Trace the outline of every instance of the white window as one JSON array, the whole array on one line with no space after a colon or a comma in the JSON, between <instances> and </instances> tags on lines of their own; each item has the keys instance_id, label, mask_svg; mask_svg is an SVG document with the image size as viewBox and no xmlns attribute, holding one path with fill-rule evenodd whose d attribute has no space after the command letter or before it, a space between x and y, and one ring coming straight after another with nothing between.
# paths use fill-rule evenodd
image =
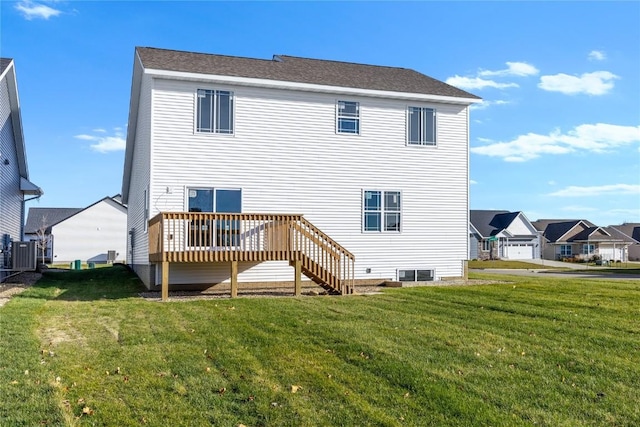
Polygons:
<instances>
[{"instance_id":1,"label":"white window","mask_svg":"<svg viewBox=\"0 0 640 427\"><path fill-rule=\"evenodd\" d=\"M594 253L595 251L595 245L593 244L583 244L583 249L582 253L585 255L589 255Z\"/></svg>"},{"instance_id":2,"label":"white window","mask_svg":"<svg viewBox=\"0 0 640 427\"><path fill-rule=\"evenodd\" d=\"M337 106L337 133L358 134L360 133L360 127L359 104L358 102L346 101L338 101Z\"/></svg>"},{"instance_id":3,"label":"white window","mask_svg":"<svg viewBox=\"0 0 640 427\"><path fill-rule=\"evenodd\" d=\"M401 191L395 191L365 190L363 196L363 231L368 232L401 232Z\"/></svg>"},{"instance_id":4,"label":"white window","mask_svg":"<svg viewBox=\"0 0 640 427\"><path fill-rule=\"evenodd\" d=\"M233 134L234 130L234 96L232 91L213 90L197 89L197 123L196 127L198 132L204 132L226 134Z\"/></svg>"},{"instance_id":5,"label":"white window","mask_svg":"<svg viewBox=\"0 0 640 427\"><path fill-rule=\"evenodd\" d=\"M213 222L208 219L195 218L191 222L189 228L189 246L196 247L209 247L213 245L220 247L238 246L240 242L240 220L222 219ZM187 188L187 196L186 207L189 212L194 212L240 213L242 209L242 194L241 189Z\"/></svg>"},{"instance_id":6,"label":"white window","mask_svg":"<svg viewBox=\"0 0 640 427\"><path fill-rule=\"evenodd\" d=\"M482 250L485 251L490 251L491 247L491 241L487 239L486 239L482 241Z\"/></svg>"},{"instance_id":7,"label":"white window","mask_svg":"<svg viewBox=\"0 0 640 427\"><path fill-rule=\"evenodd\" d=\"M560 245L560 255L563 257L568 257L572 256L572 246L570 245Z\"/></svg>"},{"instance_id":8,"label":"white window","mask_svg":"<svg viewBox=\"0 0 640 427\"><path fill-rule=\"evenodd\" d=\"M399 269L397 271L398 281L405 282L415 282L434 281L434 270L428 269Z\"/></svg>"},{"instance_id":9,"label":"white window","mask_svg":"<svg viewBox=\"0 0 640 427\"><path fill-rule=\"evenodd\" d=\"M420 107L408 107L407 134L407 143L413 145L436 145L436 109Z\"/></svg>"}]
</instances>

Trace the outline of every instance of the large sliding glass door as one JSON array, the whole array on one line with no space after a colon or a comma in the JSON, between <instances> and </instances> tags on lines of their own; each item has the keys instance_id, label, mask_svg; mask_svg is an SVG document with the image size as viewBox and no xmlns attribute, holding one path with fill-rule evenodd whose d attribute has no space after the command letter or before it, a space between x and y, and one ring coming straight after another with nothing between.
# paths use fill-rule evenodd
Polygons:
<instances>
[{"instance_id":1,"label":"large sliding glass door","mask_svg":"<svg viewBox=\"0 0 640 427\"><path fill-rule=\"evenodd\" d=\"M221 247L238 246L240 225L238 220L219 220L213 225L209 219L193 219L190 224L189 237L189 247L207 247L216 246ZM190 212L240 213L242 209L241 196L241 189L188 188L187 209Z\"/></svg>"},{"instance_id":2,"label":"large sliding glass door","mask_svg":"<svg viewBox=\"0 0 640 427\"><path fill-rule=\"evenodd\" d=\"M216 245L222 247L239 246L240 242L240 220L218 220L216 227ZM241 190L215 189L215 211L219 213L241 213Z\"/></svg>"}]
</instances>

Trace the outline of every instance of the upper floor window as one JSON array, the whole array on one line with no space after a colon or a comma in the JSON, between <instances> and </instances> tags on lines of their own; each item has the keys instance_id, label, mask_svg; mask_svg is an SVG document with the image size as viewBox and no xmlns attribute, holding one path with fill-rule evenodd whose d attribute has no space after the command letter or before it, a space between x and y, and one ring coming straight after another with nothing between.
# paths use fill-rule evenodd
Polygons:
<instances>
[{"instance_id":1,"label":"upper floor window","mask_svg":"<svg viewBox=\"0 0 640 427\"><path fill-rule=\"evenodd\" d=\"M436 145L436 109L420 107L408 107L408 117L407 132L408 144L425 145Z\"/></svg>"},{"instance_id":2,"label":"upper floor window","mask_svg":"<svg viewBox=\"0 0 640 427\"><path fill-rule=\"evenodd\" d=\"M337 108L337 133L360 134L359 102L344 101L338 101Z\"/></svg>"},{"instance_id":3,"label":"upper floor window","mask_svg":"<svg viewBox=\"0 0 640 427\"><path fill-rule=\"evenodd\" d=\"M363 204L363 230L368 232L370 231L401 232L401 195L400 191L379 191L365 190Z\"/></svg>"},{"instance_id":4,"label":"upper floor window","mask_svg":"<svg viewBox=\"0 0 640 427\"><path fill-rule=\"evenodd\" d=\"M233 92L229 91L197 89L197 132L205 132L227 134L233 134L234 128L234 109L233 103L234 99Z\"/></svg>"}]
</instances>

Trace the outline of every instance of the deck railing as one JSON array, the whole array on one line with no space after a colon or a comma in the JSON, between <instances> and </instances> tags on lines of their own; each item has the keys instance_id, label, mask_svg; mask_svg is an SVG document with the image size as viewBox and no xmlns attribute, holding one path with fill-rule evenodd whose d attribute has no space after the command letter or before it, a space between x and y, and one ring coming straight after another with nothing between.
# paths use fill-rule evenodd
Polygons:
<instances>
[{"instance_id":1,"label":"deck railing","mask_svg":"<svg viewBox=\"0 0 640 427\"><path fill-rule=\"evenodd\" d=\"M157 215L149 221L149 258L151 262L198 262L265 261L286 260L292 262L301 261L303 272L317 282L321 282L341 293L351 293L353 284L355 256L300 215L280 214L218 213L164 212Z\"/></svg>"}]
</instances>

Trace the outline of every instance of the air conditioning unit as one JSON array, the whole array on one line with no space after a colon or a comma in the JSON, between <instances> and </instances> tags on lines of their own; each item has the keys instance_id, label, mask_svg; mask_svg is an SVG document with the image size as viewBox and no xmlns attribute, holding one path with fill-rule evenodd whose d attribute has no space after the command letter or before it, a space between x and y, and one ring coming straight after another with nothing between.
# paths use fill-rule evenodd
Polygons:
<instances>
[{"instance_id":1,"label":"air conditioning unit","mask_svg":"<svg viewBox=\"0 0 640 427\"><path fill-rule=\"evenodd\" d=\"M11 247L12 269L16 271L35 271L37 264L37 241L27 241L17 242L13 241Z\"/></svg>"}]
</instances>

